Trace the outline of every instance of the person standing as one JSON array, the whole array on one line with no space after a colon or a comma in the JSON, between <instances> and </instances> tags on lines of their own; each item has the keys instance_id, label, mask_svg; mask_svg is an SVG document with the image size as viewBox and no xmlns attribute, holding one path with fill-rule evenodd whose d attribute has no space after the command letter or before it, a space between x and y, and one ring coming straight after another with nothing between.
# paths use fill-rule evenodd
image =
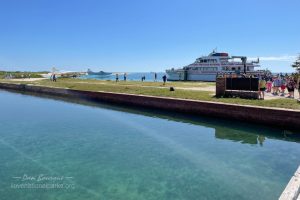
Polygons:
<instances>
[{"instance_id":1,"label":"person standing","mask_svg":"<svg viewBox=\"0 0 300 200\"><path fill-rule=\"evenodd\" d=\"M285 91L286 87L286 80L283 78L281 81L281 96L284 96Z\"/></svg>"},{"instance_id":2,"label":"person standing","mask_svg":"<svg viewBox=\"0 0 300 200\"><path fill-rule=\"evenodd\" d=\"M270 77L267 82L267 92L270 93L272 88L272 80Z\"/></svg>"},{"instance_id":3,"label":"person standing","mask_svg":"<svg viewBox=\"0 0 300 200\"><path fill-rule=\"evenodd\" d=\"M117 72L116 77L116 82L120 81L119 80L119 76Z\"/></svg>"},{"instance_id":4,"label":"person standing","mask_svg":"<svg viewBox=\"0 0 300 200\"><path fill-rule=\"evenodd\" d=\"M275 79L273 83L274 84L273 95L278 95L280 85L280 81L278 76L276 77L275 78Z\"/></svg>"},{"instance_id":5,"label":"person standing","mask_svg":"<svg viewBox=\"0 0 300 200\"><path fill-rule=\"evenodd\" d=\"M167 78L165 74L162 78L163 78L163 85L167 84L166 83Z\"/></svg>"},{"instance_id":6,"label":"person standing","mask_svg":"<svg viewBox=\"0 0 300 200\"><path fill-rule=\"evenodd\" d=\"M289 94L288 98L294 98L294 95L295 83L294 79L291 77L290 77L287 84L287 87Z\"/></svg>"},{"instance_id":7,"label":"person standing","mask_svg":"<svg viewBox=\"0 0 300 200\"><path fill-rule=\"evenodd\" d=\"M157 82L157 73L155 71L154 78L154 82Z\"/></svg>"},{"instance_id":8,"label":"person standing","mask_svg":"<svg viewBox=\"0 0 300 200\"><path fill-rule=\"evenodd\" d=\"M298 82L297 86L298 90L298 96L299 94L298 98L300 101L300 77L299 76L297 82Z\"/></svg>"},{"instance_id":9,"label":"person standing","mask_svg":"<svg viewBox=\"0 0 300 200\"><path fill-rule=\"evenodd\" d=\"M266 87L266 81L264 79L260 79L259 82L259 99L265 100L264 99L264 94Z\"/></svg>"},{"instance_id":10,"label":"person standing","mask_svg":"<svg viewBox=\"0 0 300 200\"><path fill-rule=\"evenodd\" d=\"M124 73L124 81L128 80L127 79L127 73Z\"/></svg>"}]
</instances>

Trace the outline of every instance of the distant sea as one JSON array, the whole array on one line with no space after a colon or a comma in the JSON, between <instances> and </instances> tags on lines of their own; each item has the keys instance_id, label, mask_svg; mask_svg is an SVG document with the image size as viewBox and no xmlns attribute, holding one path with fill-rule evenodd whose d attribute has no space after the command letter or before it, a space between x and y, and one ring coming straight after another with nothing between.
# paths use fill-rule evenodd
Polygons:
<instances>
[{"instance_id":1,"label":"distant sea","mask_svg":"<svg viewBox=\"0 0 300 200\"><path fill-rule=\"evenodd\" d=\"M148 82L153 82L154 80L154 72L130 72L132 73L127 73L127 80L130 81L141 81L142 76L144 76L146 77L145 81ZM85 75L78 78L80 79L85 79L104 80L110 80L115 81L116 79L116 73L112 73L114 74L108 76L90 75ZM162 82L162 76L166 74L167 73L161 72L157 72L157 81ZM119 79L120 81L124 80L124 73L119 73ZM276 76L281 73L272 73L272 75ZM293 73L288 73L286 74L290 75ZM282 73L284 75L287 73Z\"/></svg>"},{"instance_id":2,"label":"distant sea","mask_svg":"<svg viewBox=\"0 0 300 200\"><path fill-rule=\"evenodd\" d=\"M130 81L141 81L142 76L145 76L146 79L145 80L146 82L150 82L154 81L154 72L130 72L132 73L127 73L127 80ZM113 82L116 78L116 76L114 72L112 75L107 76L91 75L87 75L79 77L81 79L87 79L104 80L113 80ZM157 81L162 81L162 76L166 73L161 72L157 72ZM119 81L124 80L124 73L120 73L119 76Z\"/></svg>"}]
</instances>

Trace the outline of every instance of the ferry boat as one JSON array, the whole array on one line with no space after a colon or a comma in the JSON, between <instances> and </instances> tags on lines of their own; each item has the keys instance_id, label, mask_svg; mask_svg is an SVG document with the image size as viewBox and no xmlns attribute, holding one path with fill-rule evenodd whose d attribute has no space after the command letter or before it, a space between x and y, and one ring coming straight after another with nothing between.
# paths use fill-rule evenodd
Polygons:
<instances>
[{"instance_id":1,"label":"ferry boat","mask_svg":"<svg viewBox=\"0 0 300 200\"><path fill-rule=\"evenodd\" d=\"M256 74L255 68L260 67L259 63L259 59L256 61L247 62L247 57L243 56L231 56L227 53L219 53L214 51L207 56L198 57L194 63L193 63L178 69L174 69L174 68L166 70L167 76L167 80L172 81L216 81L217 74L224 73L232 73L241 74L239 73ZM240 61L236 61L235 59L241 59Z\"/></svg>"},{"instance_id":2,"label":"ferry boat","mask_svg":"<svg viewBox=\"0 0 300 200\"><path fill-rule=\"evenodd\" d=\"M109 76L113 74L109 72L99 71L101 72L94 72L89 69L87 71L87 75L92 75L105 76Z\"/></svg>"}]
</instances>

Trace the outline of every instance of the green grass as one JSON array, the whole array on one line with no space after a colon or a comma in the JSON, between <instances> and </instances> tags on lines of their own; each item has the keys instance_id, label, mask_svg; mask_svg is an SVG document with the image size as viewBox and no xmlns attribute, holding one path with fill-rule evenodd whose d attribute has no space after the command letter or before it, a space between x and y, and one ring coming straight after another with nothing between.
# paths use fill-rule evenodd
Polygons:
<instances>
[{"instance_id":1,"label":"green grass","mask_svg":"<svg viewBox=\"0 0 300 200\"><path fill-rule=\"evenodd\" d=\"M19 79L25 77L29 77L29 74L31 78L42 78L42 76L40 74L44 72L28 72L12 71L0 71L0 79L4 79L6 77L4 76L10 74L12 75L14 79Z\"/></svg>"},{"instance_id":2,"label":"green grass","mask_svg":"<svg viewBox=\"0 0 300 200\"><path fill-rule=\"evenodd\" d=\"M248 105L268 107L287 108L300 110L300 104L294 99L285 99L263 100L244 99L238 98L218 98L214 97L214 92L191 90L194 88L202 88L215 86L215 83L195 82L168 82L165 86L160 82L140 82L134 81L122 82L106 81L92 80L70 79L58 79L58 82L52 82L49 80L42 80L38 81L26 82L31 84L38 85L54 87L60 87L74 89L78 90L95 91L102 91L123 93L136 94L156 96L188 99L210 101L216 102L220 102L243 105ZM176 87L174 92L170 92L169 89L170 86ZM20 81L17 83L21 83L25 84L26 83Z\"/></svg>"}]
</instances>

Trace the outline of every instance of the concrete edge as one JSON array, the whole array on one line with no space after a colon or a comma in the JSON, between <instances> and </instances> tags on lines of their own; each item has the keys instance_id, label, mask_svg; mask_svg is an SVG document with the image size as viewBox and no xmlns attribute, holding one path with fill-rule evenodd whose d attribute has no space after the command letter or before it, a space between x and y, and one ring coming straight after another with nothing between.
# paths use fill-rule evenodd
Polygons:
<instances>
[{"instance_id":1,"label":"concrete edge","mask_svg":"<svg viewBox=\"0 0 300 200\"><path fill-rule=\"evenodd\" d=\"M245 107L258 108L270 110L281 110L285 111L298 112L300 113L300 110L289 109L287 108L269 107L258 106L250 105L232 104L233 103L219 102L209 101L201 100L187 99L179 98L167 97L163 97L147 95L137 94L124 93L112 92L104 91L98 90L100 91L87 91L90 92L96 92L105 93L122 95L135 96L147 97L164 99L177 100L187 101L194 102L200 102L215 105L213 104L228 105L239 107ZM34 86L49 88L66 89L72 91L83 91L74 89L59 87L50 86L36 85L32 84L14 83L0 82L0 89L2 83L7 84L23 85Z\"/></svg>"},{"instance_id":2,"label":"concrete edge","mask_svg":"<svg viewBox=\"0 0 300 200\"><path fill-rule=\"evenodd\" d=\"M5 83L0 83L0 88L5 89L9 89L19 91L24 91L47 94L55 96L62 96L81 99L88 99L105 102L126 105L140 106L147 108L161 109L176 112L222 118L266 125L274 127L275 126L291 130L300 130L300 111L285 109L277 109L253 106L249 106L223 103L183 99L142 95L97 91L86 91L55 87L49 87L25 84Z\"/></svg>"},{"instance_id":3,"label":"concrete edge","mask_svg":"<svg viewBox=\"0 0 300 200\"><path fill-rule=\"evenodd\" d=\"M300 166L299 166L292 178L290 180L288 184L283 192L279 198L279 200L296 200L300 198Z\"/></svg>"}]
</instances>

